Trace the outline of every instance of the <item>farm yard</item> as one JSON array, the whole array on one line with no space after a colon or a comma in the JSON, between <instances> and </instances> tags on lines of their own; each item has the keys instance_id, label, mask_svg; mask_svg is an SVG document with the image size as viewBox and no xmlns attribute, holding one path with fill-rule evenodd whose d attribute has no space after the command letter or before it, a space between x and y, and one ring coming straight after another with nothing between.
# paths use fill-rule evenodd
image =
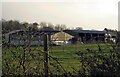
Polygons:
<instances>
[{"instance_id":1,"label":"farm yard","mask_svg":"<svg viewBox=\"0 0 120 77\"><path fill-rule=\"evenodd\" d=\"M113 44L74 44L75 45L70 45L54 46L50 46L48 47L49 55L48 53L49 57L48 66L49 70L48 70L50 75L62 75L64 74L68 76L76 75L81 76L89 76L93 75L94 76L99 75L103 75L103 76L107 75L111 73L110 77L111 76L120 76L119 71L118 71L120 67L119 65L120 61L120 52L113 50L114 46ZM3 55L2 61L3 75L44 75L44 59L43 55L44 55L43 47L41 46L23 47L20 46L16 47L5 47L3 48L2 57ZM112 73L110 72L108 71L112 71ZM108 64L106 63L107 61L108 63ZM115 69L110 69L113 68ZM93 74L93 70L94 72ZM94 69L93 68L94 66Z\"/></svg>"},{"instance_id":2,"label":"farm yard","mask_svg":"<svg viewBox=\"0 0 120 77\"><path fill-rule=\"evenodd\" d=\"M28 1L23 2L19 1L12 2L4 1L1 4L2 8L2 17L0 21L1 32L0 37L1 58L0 62L1 67L0 76L5 77L120 77L120 29L118 9L119 5L120 5L118 0L103 1L99 0L93 0L89 1L89 0L82 1L82 0L78 1L74 0L74 2L70 1L55 1L57 0L50 1L35 1L34 2Z\"/></svg>"},{"instance_id":3,"label":"farm yard","mask_svg":"<svg viewBox=\"0 0 120 77\"><path fill-rule=\"evenodd\" d=\"M103 31L91 30L82 30L78 29L72 30L66 30L56 29L46 26L40 28L42 29L38 29L35 27L28 27L27 28L27 24L25 29L13 30L8 31L6 27L3 29L2 42L2 75L5 76L33 76L62 76L66 77L75 76L84 77L88 76L92 77L101 76L115 76L119 77L120 75L120 53L119 32L110 30L108 29L104 29ZM10 26L6 24L9 21L4 21L4 26ZM26 23L22 24L21 23L19 24L24 26L24 28ZM10 21L9 22L12 22L12 24L16 22ZM33 23L34 26L37 23Z\"/></svg>"}]
</instances>

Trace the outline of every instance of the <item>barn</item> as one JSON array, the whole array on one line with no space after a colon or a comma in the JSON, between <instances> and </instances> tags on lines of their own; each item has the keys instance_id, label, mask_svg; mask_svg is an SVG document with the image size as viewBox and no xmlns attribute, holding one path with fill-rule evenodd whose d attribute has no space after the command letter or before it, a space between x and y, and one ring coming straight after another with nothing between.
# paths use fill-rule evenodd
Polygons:
<instances>
[{"instance_id":1,"label":"barn","mask_svg":"<svg viewBox=\"0 0 120 77\"><path fill-rule=\"evenodd\" d=\"M71 36L73 35L67 33L63 31L59 31L61 32L58 32L54 34L51 36L51 40L57 45L70 44L72 43L69 41L69 40L73 38L75 36Z\"/></svg>"},{"instance_id":2,"label":"barn","mask_svg":"<svg viewBox=\"0 0 120 77\"><path fill-rule=\"evenodd\" d=\"M6 42L11 45L17 45L15 46L20 45L43 45L43 40L44 40L43 36L45 33L48 34L49 37L57 32L59 32L54 30L48 31L32 31L20 30L16 30L11 32L10 32L4 35L5 39ZM51 39L49 38L48 38L49 40Z\"/></svg>"},{"instance_id":3,"label":"barn","mask_svg":"<svg viewBox=\"0 0 120 77\"><path fill-rule=\"evenodd\" d=\"M99 43L97 42L102 43L106 42L105 41L105 31L89 30L65 30L63 31L73 36L75 37L71 39L69 39L73 42L71 43L76 43L78 41L81 43Z\"/></svg>"},{"instance_id":4,"label":"barn","mask_svg":"<svg viewBox=\"0 0 120 77\"><path fill-rule=\"evenodd\" d=\"M74 44L78 42L83 43L104 43L105 41L105 31L90 30L65 30L61 31L52 35L52 39L55 43L60 45L63 44Z\"/></svg>"},{"instance_id":5,"label":"barn","mask_svg":"<svg viewBox=\"0 0 120 77\"><path fill-rule=\"evenodd\" d=\"M9 33L5 34L7 42L11 45L26 45L24 44L33 45L43 45L43 39L44 41L43 37L44 33L47 33L49 37L48 36L48 41L51 43L53 43L57 45L70 44L74 44L78 42L83 43L104 43L105 41L105 36L106 32L105 31L89 30L67 30L59 31L47 29L42 29L44 30L36 31L31 31L19 30L13 31Z\"/></svg>"}]
</instances>

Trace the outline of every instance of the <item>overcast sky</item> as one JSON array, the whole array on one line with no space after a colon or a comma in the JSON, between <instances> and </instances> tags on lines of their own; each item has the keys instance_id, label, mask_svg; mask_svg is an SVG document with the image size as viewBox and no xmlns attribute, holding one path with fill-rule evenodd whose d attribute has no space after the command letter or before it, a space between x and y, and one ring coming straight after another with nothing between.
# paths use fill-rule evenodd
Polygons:
<instances>
[{"instance_id":1,"label":"overcast sky","mask_svg":"<svg viewBox=\"0 0 120 77\"><path fill-rule=\"evenodd\" d=\"M39 2L40 1L27 1L25 2L21 1L17 2L13 1L14 2L7 2L10 0L4 0L6 1L2 2L2 18L6 20L18 20L21 22L25 21L30 22L38 22L38 23L42 21L54 23L52 24L64 24L68 27L83 27L83 29L90 29L103 30L104 28L117 29L118 29L118 1L120 0L81 0L77 1L77 0L73 2L71 1L64 1L62 0L61 2L53 0L51 2L47 0Z\"/></svg>"}]
</instances>

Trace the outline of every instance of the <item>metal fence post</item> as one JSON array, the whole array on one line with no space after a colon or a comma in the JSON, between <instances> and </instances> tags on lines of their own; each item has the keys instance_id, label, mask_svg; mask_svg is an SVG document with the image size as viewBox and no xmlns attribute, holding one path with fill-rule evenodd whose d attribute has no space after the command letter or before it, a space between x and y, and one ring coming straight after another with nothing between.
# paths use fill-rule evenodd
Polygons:
<instances>
[{"instance_id":1,"label":"metal fence post","mask_svg":"<svg viewBox=\"0 0 120 77\"><path fill-rule=\"evenodd\" d=\"M48 46L47 43L48 45L47 40L47 34L44 34L44 67L45 77L48 77Z\"/></svg>"}]
</instances>

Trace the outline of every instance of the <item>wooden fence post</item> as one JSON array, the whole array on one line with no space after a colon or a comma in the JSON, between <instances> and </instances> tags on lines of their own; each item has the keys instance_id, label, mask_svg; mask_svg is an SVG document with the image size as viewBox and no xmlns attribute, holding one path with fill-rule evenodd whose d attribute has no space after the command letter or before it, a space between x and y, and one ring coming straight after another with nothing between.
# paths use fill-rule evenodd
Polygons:
<instances>
[{"instance_id":1,"label":"wooden fence post","mask_svg":"<svg viewBox=\"0 0 120 77\"><path fill-rule=\"evenodd\" d=\"M48 45L47 38L47 34L44 34L44 67L45 77L48 77Z\"/></svg>"}]
</instances>

